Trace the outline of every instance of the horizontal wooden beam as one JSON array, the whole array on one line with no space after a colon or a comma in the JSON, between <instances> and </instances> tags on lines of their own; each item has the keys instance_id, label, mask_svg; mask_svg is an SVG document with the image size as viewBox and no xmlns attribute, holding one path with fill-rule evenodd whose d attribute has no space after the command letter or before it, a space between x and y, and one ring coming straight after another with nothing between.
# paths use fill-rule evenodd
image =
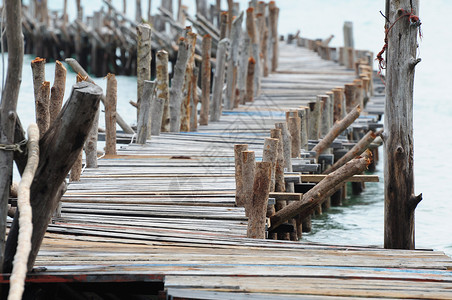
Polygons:
<instances>
[{"instance_id":1,"label":"horizontal wooden beam","mask_svg":"<svg viewBox=\"0 0 452 300\"><path fill-rule=\"evenodd\" d=\"M346 182L379 182L379 178L378 175L355 175L346 180ZM318 174L303 174L299 175L301 179L301 182L310 182L315 183L319 182L327 176L328 175ZM293 177L295 175L289 175Z\"/></svg>"}]
</instances>

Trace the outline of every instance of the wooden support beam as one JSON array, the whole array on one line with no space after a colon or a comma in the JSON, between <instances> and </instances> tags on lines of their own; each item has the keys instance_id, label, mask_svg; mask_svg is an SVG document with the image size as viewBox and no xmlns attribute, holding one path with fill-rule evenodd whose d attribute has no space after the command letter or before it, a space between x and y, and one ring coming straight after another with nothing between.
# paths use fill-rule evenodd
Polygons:
<instances>
[{"instance_id":1,"label":"wooden support beam","mask_svg":"<svg viewBox=\"0 0 452 300\"><path fill-rule=\"evenodd\" d=\"M212 40L211 36L207 34L203 36L202 45L202 58L201 81L201 86L202 90L201 101L201 109L199 125L208 125L209 110L210 102L210 95L211 73L211 64L210 60L211 52L211 46Z\"/></svg>"}]
</instances>

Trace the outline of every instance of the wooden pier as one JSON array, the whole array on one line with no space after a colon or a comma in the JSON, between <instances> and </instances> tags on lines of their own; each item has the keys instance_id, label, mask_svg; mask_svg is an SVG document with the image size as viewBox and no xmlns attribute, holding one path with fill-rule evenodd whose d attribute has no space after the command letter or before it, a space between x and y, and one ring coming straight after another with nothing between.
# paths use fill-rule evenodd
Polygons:
<instances>
[{"instance_id":1,"label":"wooden pier","mask_svg":"<svg viewBox=\"0 0 452 300\"><path fill-rule=\"evenodd\" d=\"M82 298L87 297L90 287L93 294L157 295L162 299L340 299L344 298L433 299L452 299L452 259L441 252L426 250L387 250L374 246L331 245L275 240L246 239L247 221L244 208L235 206L234 144L248 144L249 150L255 151L257 160L261 158L264 139L276 122L285 122L285 110L310 102L317 95L355 80L355 72L331 61L323 60L314 52L294 45L280 44L279 70L262 80L262 94L253 101L231 111L224 110L220 121L198 127L198 132L166 133L153 137L144 145L131 144L120 148L116 156L107 156L99 160L97 169L85 169L79 182L72 182L63 198L61 217L54 219L48 229L35 264L35 271L27 276L27 285L40 285L42 295L63 297L75 294ZM383 96L375 96L368 101L369 112L357 120L353 126L360 127L375 123L382 111ZM1 281L6 282L9 276L3 275Z\"/></svg>"}]
</instances>

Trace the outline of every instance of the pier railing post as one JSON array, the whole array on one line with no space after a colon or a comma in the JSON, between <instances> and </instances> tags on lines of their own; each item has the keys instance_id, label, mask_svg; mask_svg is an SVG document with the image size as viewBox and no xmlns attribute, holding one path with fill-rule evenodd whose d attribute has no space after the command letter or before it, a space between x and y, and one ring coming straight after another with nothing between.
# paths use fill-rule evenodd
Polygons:
<instances>
[{"instance_id":1,"label":"pier railing post","mask_svg":"<svg viewBox=\"0 0 452 300\"><path fill-rule=\"evenodd\" d=\"M116 117L117 95L117 82L116 78L114 74L109 73L107 76L107 89L105 101L105 125L106 129L105 136L105 155L116 155Z\"/></svg>"},{"instance_id":2,"label":"pier railing post","mask_svg":"<svg viewBox=\"0 0 452 300\"><path fill-rule=\"evenodd\" d=\"M271 176L271 162L257 162L255 168L255 173L253 187L253 195L252 200L249 206L248 221L247 237L250 238L261 239L265 239L265 229L267 206L270 186Z\"/></svg>"},{"instance_id":3,"label":"pier railing post","mask_svg":"<svg viewBox=\"0 0 452 300\"><path fill-rule=\"evenodd\" d=\"M201 101L201 109L199 125L208 125L210 98L211 73L211 61L210 63L212 37L207 34L203 36L202 45L202 53L201 86L202 90Z\"/></svg>"}]
</instances>

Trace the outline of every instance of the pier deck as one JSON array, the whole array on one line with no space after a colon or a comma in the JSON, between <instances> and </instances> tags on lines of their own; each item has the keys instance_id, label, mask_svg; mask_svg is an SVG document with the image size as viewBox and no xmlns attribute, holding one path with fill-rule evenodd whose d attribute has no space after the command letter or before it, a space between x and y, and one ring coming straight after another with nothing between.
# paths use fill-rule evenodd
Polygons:
<instances>
[{"instance_id":1,"label":"pier deck","mask_svg":"<svg viewBox=\"0 0 452 300\"><path fill-rule=\"evenodd\" d=\"M452 299L452 260L442 252L428 251L387 250L375 247L324 245L301 242L246 239L247 220L243 208L235 207L234 155L233 144L246 143L260 158L264 141L275 122L285 121L285 110L305 104L324 92L354 80L354 73L330 61L323 60L308 50L290 45L281 45L279 70L262 81L262 94L252 103L230 112L225 110L220 121L201 127L194 133L164 134L153 138L145 145L131 144L120 149L117 156L99 159L99 169L85 169L80 182L71 183L63 199L62 216L50 225L36 262L37 271L28 276L27 282L53 283L58 282L144 282L156 290L165 288L167 296L173 299L293 299L302 297L306 299L354 297L385 298ZM371 99L369 107L374 111L383 111L381 97ZM377 117L370 115L361 117L360 122Z\"/></svg>"}]
</instances>

